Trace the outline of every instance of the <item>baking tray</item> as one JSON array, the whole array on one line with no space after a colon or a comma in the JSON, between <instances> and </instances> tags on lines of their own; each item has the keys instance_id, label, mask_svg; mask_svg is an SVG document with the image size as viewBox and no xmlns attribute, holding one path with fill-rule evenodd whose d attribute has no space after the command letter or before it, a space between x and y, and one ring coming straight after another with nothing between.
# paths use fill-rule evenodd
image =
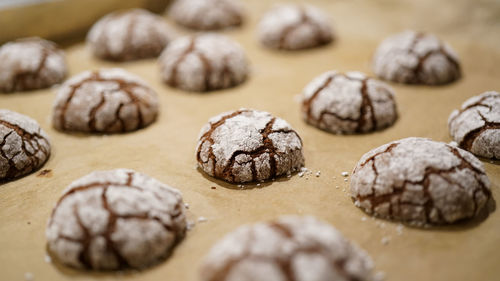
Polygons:
<instances>
[{"instance_id":1,"label":"baking tray","mask_svg":"<svg viewBox=\"0 0 500 281\"><path fill-rule=\"evenodd\" d=\"M500 253L500 213L493 209L489 216L451 226L427 229L404 227L399 233L397 223L371 218L354 206L348 194L348 184L340 174L344 171L351 172L361 155L373 148L393 140L414 136L449 142L446 118L468 98L487 90L500 90L500 42L499 7L494 2L478 5L473 1L395 1L391 0L343 1L310 1L332 15L338 35L337 42L321 48L294 52L279 52L262 48L255 39L255 28L260 15L274 3L270 1L246 1L248 17L244 27L223 32L242 44L246 50L252 68L249 80L237 88L204 94L190 93L170 88L162 84L155 59L119 64L100 61L93 58L82 43L68 46L66 50L70 76L88 69L119 66L142 77L158 92L162 112L157 121L147 128L131 133L105 136L101 135L67 134L56 131L50 125L51 108L57 88L30 92L0 95L0 106L34 117L52 138L52 154L43 168L52 171L41 177L38 172L0 186L0 280L24 280L26 272L36 280L110 280L120 278L131 280L196 280L201 259L218 239L241 224L271 219L283 214L313 215L334 225L347 237L361 246L372 256L377 270L385 272L387 280L498 280ZM189 206L189 219L197 223L167 260L142 272L99 273L76 270L46 260L45 226L51 210L64 188L72 181L94 170L123 168L140 171L179 189ZM348 136L332 135L305 124L301 119L297 96L310 80L324 71L335 69L342 71L357 70L371 74L370 59L378 43L387 36L408 28L433 32L451 44L460 55L464 74L462 79L450 85L434 87L391 84L395 90L400 116L394 126L382 131L369 134ZM209 118L221 112L246 107L268 111L289 121L302 137L307 167L313 175L300 177L296 175L265 184L242 189L207 177L196 169L195 148L199 131ZM500 198L500 164L483 161L492 185L493 198ZM206 222L197 222L197 217L206 217ZM389 244L382 244L382 238L390 238ZM313 174L320 171L319 177Z\"/></svg>"}]
</instances>

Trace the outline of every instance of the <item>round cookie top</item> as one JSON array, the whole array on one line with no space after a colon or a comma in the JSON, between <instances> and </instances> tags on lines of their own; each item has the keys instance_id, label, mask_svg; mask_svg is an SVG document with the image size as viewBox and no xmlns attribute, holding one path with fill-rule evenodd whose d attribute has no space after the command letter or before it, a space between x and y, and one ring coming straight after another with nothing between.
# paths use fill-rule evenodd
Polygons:
<instances>
[{"instance_id":1,"label":"round cookie top","mask_svg":"<svg viewBox=\"0 0 500 281\"><path fill-rule=\"evenodd\" d=\"M457 54L453 51L449 45L439 40L436 36L429 34L419 33L412 31L406 31L389 37L382 42L377 49L373 59L373 68L376 75L383 79L400 83L436 85L449 83L461 77L460 63Z\"/></svg>"},{"instance_id":2,"label":"round cookie top","mask_svg":"<svg viewBox=\"0 0 500 281\"><path fill-rule=\"evenodd\" d=\"M375 79L369 78L364 74L359 72L348 72L344 74L333 71L328 71L317 77L305 87L302 96L302 111L303 119L310 124L324 130L334 133L342 134L361 133L369 132L385 128L393 124L397 118L397 112L393 89L386 84Z\"/></svg>"},{"instance_id":3,"label":"round cookie top","mask_svg":"<svg viewBox=\"0 0 500 281\"><path fill-rule=\"evenodd\" d=\"M63 51L58 49L56 45L52 42L35 37L25 38L4 44L0 49L0 85L0 92L4 92L25 91L46 88L63 81L67 73L67 68Z\"/></svg>"},{"instance_id":4,"label":"round cookie top","mask_svg":"<svg viewBox=\"0 0 500 281\"><path fill-rule=\"evenodd\" d=\"M87 36L87 42L92 53L97 57L108 60L117 61L126 61L153 57L157 57L165 47L174 37L174 33L163 18L145 10L141 9L131 9L133 10L120 11L111 13L103 17L93 25Z\"/></svg>"},{"instance_id":5,"label":"round cookie top","mask_svg":"<svg viewBox=\"0 0 500 281\"><path fill-rule=\"evenodd\" d=\"M111 270L127 268L141 268L149 266L167 256L174 244L183 237L186 229L186 220L181 195L177 190L146 175L125 169L104 171L96 171L73 182L68 186L54 208L46 229L49 252L61 262L72 267L100 270Z\"/></svg>"},{"instance_id":6,"label":"round cookie top","mask_svg":"<svg viewBox=\"0 0 500 281\"><path fill-rule=\"evenodd\" d=\"M299 136L285 120L273 116L269 113L250 109L240 109L236 111L223 113L210 119L208 123L201 130L196 155L199 167L209 175L233 183L239 183L268 180L284 174L290 174L300 169L304 164L304 158L302 152L302 142Z\"/></svg>"},{"instance_id":7,"label":"round cookie top","mask_svg":"<svg viewBox=\"0 0 500 281\"><path fill-rule=\"evenodd\" d=\"M346 239L333 227L312 217L284 216L274 221L241 226L227 235L214 245L204 260L200 273L202 281L230 281L249 280L272 281L343 280L373 280L372 268L373 263L370 257L362 250Z\"/></svg>"},{"instance_id":8,"label":"round cookie top","mask_svg":"<svg viewBox=\"0 0 500 281\"><path fill-rule=\"evenodd\" d=\"M473 217L480 212L487 202L491 195L489 180L480 161L469 152L445 143L433 141L428 139L412 137L392 142L372 150L363 155L355 168L351 179L350 190L355 205L367 212L383 218L393 219L407 222L415 225L452 223L456 221Z\"/></svg>"},{"instance_id":9,"label":"round cookie top","mask_svg":"<svg viewBox=\"0 0 500 281\"><path fill-rule=\"evenodd\" d=\"M493 91L488 91L478 96L474 96L463 103L460 110L454 110L450 116L448 122L449 130L452 137L462 148L482 157L489 158L500 159L500 93Z\"/></svg>"},{"instance_id":10,"label":"round cookie top","mask_svg":"<svg viewBox=\"0 0 500 281\"><path fill-rule=\"evenodd\" d=\"M5 109L0 109L0 182L4 180L9 180L29 173L41 167L49 157L51 148L49 138L45 131L41 129L38 123L33 119L27 116Z\"/></svg>"},{"instance_id":11,"label":"round cookie top","mask_svg":"<svg viewBox=\"0 0 500 281\"><path fill-rule=\"evenodd\" d=\"M145 127L154 121L158 113L158 102L156 93L143 81L138 77L118 68L102 69L98 71L86 71L74 76L63 84L58 91L54 105L52 118L53 126L57 129L63 131L73 131L107 133L113 133L131 131Z\"/></svg>"},{"instance_id":12,"label":"round cookie top","mask_svg":"<svg viewBox=\"0 0 500 281\"><path fill-rule=\"evenodd\" d=\"M171 86L190 91L208 91L233 87L241 83L246 79L248 71L248 63L243 49L235 42L225 36L211 33L194 36L189 36L177 39L170 44L163 52L159 60L161 77L165 83Z\"/></svg>"},{"instance_id":13,"label":"round cookie top","mask_svg":"<svg viewBox=\"0 0 500 281\"><path fill-rule=\"evenodd\" d=\"M244 10L240 0L177 0L171 5L169 12L169 16L173 18L178 24L192 29L201 30L214 30L240 26L244 19Z\"/></svg>"},{"instance_id":14,"label":"round cookie top","mask_svg":"<svg viewBox=\"0 0 500 281\"><path fill-rule=\"evenodd\" d=\"M262 44L270 48L292 50L303 49L315 47L329 43L334 39L334 33L332 29L327 15L317 8L307 4L302 5L290 4L281 4L274 7L263 16L258 27L258 35Z\"/></svg>"}]
</instances>

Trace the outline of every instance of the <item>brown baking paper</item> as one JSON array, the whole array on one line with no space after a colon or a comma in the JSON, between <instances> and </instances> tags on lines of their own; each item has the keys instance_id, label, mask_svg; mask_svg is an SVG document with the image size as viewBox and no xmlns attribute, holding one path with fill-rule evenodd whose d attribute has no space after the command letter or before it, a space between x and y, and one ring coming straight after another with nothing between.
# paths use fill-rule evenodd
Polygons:
<instances>
[{"instance_id":1,"label":"brown baking paper","mask_svg":"<svg viewBox=\"0 0 500 281\"><path fill-rule=\"evenodd\" d=\"M500 275L500 211L493 211L489 216L451 226L428 229L404 227L399 235L396 223L371 218L354 206L347 192L349 183L340 175L344 171L351 172L361 155L373 148L393 140L411 136L429 137L435 140L449 142L447 119L452 110L459 107L466 99L483 91L500 89L500 36L500 8L492 3L479 6L473 1L398 1L388 0L366 1L324 1L313 1L332 16L339 37L335 43L318 49L293 52L279 52L261 48L255 38L255 28L260 15L273 4L268 1L245 1L249 16L243 28L224 32L242 44L247 52L252 68L249 80L237 88L204 94L189 93L167 87L160 82L156 60L149 60L120 64L98 61L91 56L82 43L66 48L71 75L87 70L102 67L122 67L144 78L158 93L161 104L161 113L158 120L147 128L131 133L105 136L61 133L52 128L50 122L51 107L57 88L31 92L0 95L0 106L34 117L51 137L53 150L49 160L42 169L50 169L50 173L38 177L40 171L0 186L0 280L23 280L25 273L31 273L35 280L108 280L120 278L128 280L196 280L201 259L218 239L241 224L271 219L283 214L313 215L334 225L347 237L361 246L372 256L378 270L385 272L387 280L497 280ZM45 226L53 206L63 190L70 182L94 170L121 168L130 168L145 173L179 189L189 206L189 220L197 223L168 259L150 269L120 273L96 273L77 270L45 261L46 251ZM311 79L327 70L359 70L372 75L370 64L371 55L379 42L388 35L408 28L431 31L450 43L461 56L464 77L456 83L435 87L394 85L400 116L394 126L379 132L362 135L343 136L330 134L307 125L301 119L296 96ZM207 177L197 170L194 152L199 131L209 118L221 112L246 107L268 111L288 121L303 138L306 167L314 173L305 177L294 176L245 190ZM492 184L493 198L500 198L500 164L482 160ZM205 217L207 222L196 222L199 216ZM313 175L321 170L319 178ZM384 237L388 244L380 242Z\"/></svg>"}]
</instances>

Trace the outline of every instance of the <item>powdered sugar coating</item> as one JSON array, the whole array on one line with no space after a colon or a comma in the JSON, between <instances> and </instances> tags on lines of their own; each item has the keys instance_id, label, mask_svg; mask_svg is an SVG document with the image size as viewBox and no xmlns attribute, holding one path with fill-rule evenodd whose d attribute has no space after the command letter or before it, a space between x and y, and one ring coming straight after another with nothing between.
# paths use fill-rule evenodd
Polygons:
<instances>
[{"instance_id":1,"label":"powdered sugar coating","mask_svg":"<svg viewBox=\"0 0 500 281\"><path fill-rule=\"evenodd\" d=\"M52 120L54 128L64 131L75 131L90 132L113 133L130 131L145 127L154 121L158 113L158 102L156 93L143 81L138 77L118 68L102 69L98 71L86 71L74 76L63 84L57 94L53 110Z\"/></svg>"},{"instance_id":2,"label":"powdered sugar coating","mask_svg":"<svg viewBox=\"0 0 500 281\"><path fill-rule=\"evenodd\" d=\"M174 33L167 23L161 17L142 9L134 9L124 11L114 12L105 16L95 23L89 32L87 38L87 42L92 53L97 57L104 59L118 61L124 61L154 57L158 56L171 40L175 37Z\"/></svg>"},{"instance_id":3,"label":"powdered sugar coating","mask_svg":"<svg viewBox=\"0 0 500 281\"><path fill-rule=\"evenodd\" d=\"M0 49L0 85L0 92L25 91L46 88L63 81L67 74L67 68L63 51L57 48L57 46L52 42L35 37L25 38L4 44Z\"/></svg>"},{"instance_id":4,"label":"powdered sugar coating","mask_svg":"<svg viewBox=\"0 0 500 281\"><path fill-rule=\"evenodd\" d=\"M450 116L448 122L449 131L454 140L458 143L460 147L482 157L489 158L500 159L500 93L493 91L489 91L480 95L472 97L463 103L460 110L454 110Z\"/></svg>"},{"instance_id":5,"label":"powdered sugar coating","mask_svg":"<svg viewBox=\"0 0 500 281\"><path fill-rule=\"evenodd\" d=\"M298 135L285 120L273 116L266 112L248 109L240 109L236 111L223 113L210 119L208 123L201 130L196 154L199 167L211 176L235 183L239 183L271 179L281 175L294 172L304 165L304 158L302 152L302 141Z\"/></svg>"},{"instance_id":6,"label":"powdered sugar coating","mask_svg":"<svg viewBox=\"0 0 500 281\"><path fill-rule=\"evenodd\" d=\"M445 224L472 217L479 213L491 196L490 183L481 162L469 152L447 144L422 138L407 138L383 145L365 154L358 163L351 178L350 191L356 206L371 214L385 218L399 220L417 224Z\"/></svg>"},{"instance_id":7,"label":"powdered sugar coating","mask_svg":"<svg viewBox=\"0 0 500 281\"><path fill-rule=\"evenodd\" d=\"M248 71L248 63L243 49L235 42L225 36L211 33L195 36L191 36L180 38L172 42L163 52L159 60L161 77L165 83L171 86L190 91L208 91L233 87L241 83L246 79Z\"/></svg>"},{"instance_id":8,"label":"powdered sugar coating","mask_svg":"<svg viewBox=\"0 0 500 281\"><path fill-rule=\"evenodd\" d=\"M449 83L461 77L460 63L457 55L448 44L440 41L435 35L419 33L412 31L406 31L386 38L379 46L374 56L373 63L373 68L376 75L383 79L400 83L437 85Z\"/></svg>"},{"instance_id":9,"label":"powdered sugar coating","mask_svg":"<svg viewBox=\"0 0 500 281\"><path fill-rule=\"evenodd\" d=\"M281 4L274 7L263 16L258 27L258 35L262 44L271 48L293 50L310 48L326 44L330 42L334 39L334 34L327 15L317 8L311 5L305 4L301 5L293 4Z\"/></svg>"},{"instance_id":10,"label":"powdered sugar coating","mask_svg":"<svg viewBox=\"0 0 500 281\"><path fill-rule=\"evenodd\" d=\"M68 186L54 208L46 230L49 252L61 262L72 267L102 270L110 270L126 268L141 268L154 264L167 255L175 243L184 236L186 228L186 220L181 195L177 190L146 175L125 169L118 169L106 171L96 171L73 182Z\"/></svg>"},{"instance_id":11,"label":"powdered sugar coating","mask_svg":"<svg viewBox=\"0 0 500 281\"><path fill-rule=\"evenodd\" d=\"M343 280L373 280L372 270L373 262L365 252L347 240L333 227L312 217L283 216L274 221L241 226L227 235L214 245L204 260L200 274L202 281L237 281L248 280L271 281L307 281L311 280L320 281Z\"/></svg>"},{"instance_id":12,"label":"powdered sugar coating","mask_svg":"<svg viewBox=\"0 0 500 281\"><path fill-rule=\"evenodd\" d=\"M241 25L244 19L244 11L243 6L239 0L177 0L170 6L169 15L171 17L179 24L192 29L203 30L213 30L239 26Z\"/></svg>"},{"instance_id":13,"label":"powdered sugar coating","mask_svg":"<svg viewBox=\"0 0 500 281\"><path fill-rule=\"evenodd\" d=\"M51 148L49 138L45 131L41 129L38 123L33 119L27 116L5 109L0 109L0 181L5 180L9 180L29 173L41 167L49 157Z\"/></svg>"},{"instance_id":14,"label":"powdered sugar coating","mask_svg":"<svg viewBox=\"0 0 500 281\"><path fill-rule=\"evenodd\" d=\"M365 74L358 72L348 72L344 74L333 71L328 71L317 77L305 87L302 96L302 111L303 119L310 124L324 130L334 133L340 134L363 133L385 128L393 124L397 118L397 112L393 89L386 84L372 78L368 78Z\"/></svg>"}]
</instances>

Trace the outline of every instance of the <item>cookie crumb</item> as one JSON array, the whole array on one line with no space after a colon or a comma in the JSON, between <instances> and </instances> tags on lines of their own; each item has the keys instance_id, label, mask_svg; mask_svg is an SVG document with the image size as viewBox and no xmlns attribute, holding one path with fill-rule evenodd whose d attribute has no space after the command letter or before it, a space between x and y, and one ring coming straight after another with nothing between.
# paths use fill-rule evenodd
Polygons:
<instances>
[{"instance_id":1,"label":"cookie crumb","mask_svg":"<svg viewBox=\"0 0 500 281\"><path fill-rule=\"evenodd\" d=\"M385 272L381 271L379 271L375 273L374 277L374 281L381 281L385 280L386 276Z\"/></svg>"},{"instance_id":2,"label":"cookie crumb","mask_svg":"<svg viewBox=\"0 0 500 281\"><path fill-rule=\"evenodd\" d=\"M384 245L387 245L390 241L391 240L390 236L386 236L381 239L381 243Z\"/></svg>"},{"instance_id":3,"label":"cookie crumb","mask_svg":"<svg viewBox=\"0 0 500 281\"><path fill-rule=\"evenodd\" d=\"M193 229L195 225L195 222L188 221L186 227L186 228L188 231Z\"/></svg>"},{"instance_id":4,"label":"cookie crumb","mask_svg":"<svg viewBox=\"0 0 500 281\"><path fill-rule=\"evenodd\" d=\"M334 187L337 189L340 187L338 185Z\"/></svg>"},{"instance_id":5,"label":"cookie crumb","mask_svg":"<svg viewBox=\"0 0 500 281\"><path fill-rule=\"evenodd\" d=\"M211 189L214 190L217 188L215 186L211 186Z\"/></svg>"},{"instance_id":6,"label":"cookie crumb","mask_svg":"<svg viewBox=\"0 0 500 281\"><path fill-rule=\"evenodd\" d=\"M24 275L24 279L27 281L32 281L34 280L34 276L33 273L30 272L26 272Z\"/></svg>"},{"instance_id":7,"label":"cookie crumb","mask_svg":"<svg viewBox=\"0 0 500 281\"><path fill-rule=\"evenodd\" d=\"M361 221L366 221L367 219L364 215L361 219Z\"/></svg>"},{"instance_id":8,"label":"cookie crumb","mask_svg":"<svg viewBox=\"0 0 500 281\"><path fill-rule=\"evenodd\" d=\"M344 182L348 182L348 179L346 178L345 177Z\"/></svg>"},{"instance_id":9,"label":"cookie crumb","mask_svg":"<svg viewBox=\"0 0 500 281\"><path fill-rule=\"evenodd\" d=\"M207 218L206 218L202 216L199 216L201 217L197 217L199 218L197 219L199 223L202 223L208 221Z\"/></svg>"},{"instance_id":10,"label":"cookie crumb","mask_svg":"<svg viewBox=\"0 0 500 281\"><path fill-rule=\"evenodd\" d=\"M189 209L190 205L188 203L184 203L184 207L187 209Z\"/></svg>"},{"instance_id":11,"label":"cookie crumb","mask_svg":"<svg viewBox=\"0 0 500 281\"><path fill-rule=\"evenodd\" d=\"M396 228L396 231L398 235L402 235L403 233L403 227L405 227L401 224L398 224Z\"/></svg>"},{"instance_id":12,"label":"cookie crumb","mask_svg":"<svg viewBox=\"0 0 500 281\"><path fill-rule=\"evenodd\" d=\"M29 225L32 223L29 221L26 223Z\"/></svg>"},{"instance_id":13,"label":"cookie crumb","mask_svg":"<svg viewBox=\"0 0 500 281\"><path fill-rule=\"evenodd\" d=\"M52 175L52 170L50 169L44 169L38 173L37 177L51 177Z\"/></svg>"},{"instance_id":14,"label":"cookie crumb","mask_svg":"<svg viewBox=\"0 0 500 281\"><path fill-rule=\"evenodd\" d=\"M315 175L317 177L319 177L321 173L321 171L317 171Z\"/></svg>"},{"instance_id":15,"label":"cookie crumb","mask_svg":"<svg viewBox=\"0 0 500 281\"><path fill-rule=\"evenodd\" d=\"M44 261L47 263L51 263L52 261L52 259L50 255L46 254L44 257Z\"/></svg>"},{"instance_id":16,"label":"cookie crumb","mask_svg":"<svg viewBox=\"0 0 500 281\"><path fill-rule=\"evenodd\" d=\"M342 171L341 175L344 177L348 177L349 175L349 173L344 171L343 173Z\"/></svg>"}]
</instances>

